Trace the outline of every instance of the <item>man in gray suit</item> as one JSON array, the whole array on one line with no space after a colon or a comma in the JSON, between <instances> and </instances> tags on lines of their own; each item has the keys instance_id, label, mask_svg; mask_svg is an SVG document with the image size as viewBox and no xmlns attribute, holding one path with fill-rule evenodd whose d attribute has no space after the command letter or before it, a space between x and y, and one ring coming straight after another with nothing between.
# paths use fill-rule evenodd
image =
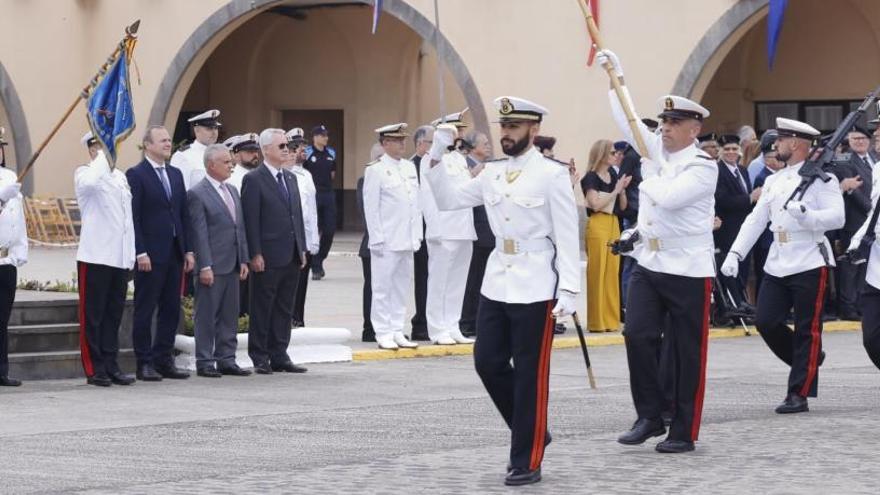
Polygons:
<instances>
[{"instance_id":1,"label":"man in gray suit","mask_svg":"<svg viewBox=\"0 0 880 495\"><path fill-rule=\"evenodd\" d=\"M248 249L240 197L235 187L225 183L232 173L233 165L230 152L224 145L214 144L207 147L204 154L206 176L187 192L187 205L190 216L189 235L196 256L195 285L195 311L194 315L197 371L198 376L217 378L224 374L240 376L250 375L250 371L241 369L235 362L239 308L239 282L248 276Z\"/></svg>"},{"instance_id":2,"label":"man in gray suit","mask_svg":"<svg viewBox=\"0 0 880 495\"><path fill-rule=\"evenodd\" d=\"M282 129L266 129L260 134L259 141L264 159L264 163L245 175L242 185L242 200L252 274L250 281L250 321L248 351L257 374L270 374L276 371L303 373L307 369L294 364L287 352L291 334L292 310L299 273L306 263L306 246L303 215L297 182L292 173L284 168L289 156L288 141Z\"/></svg>"}]
</instances>

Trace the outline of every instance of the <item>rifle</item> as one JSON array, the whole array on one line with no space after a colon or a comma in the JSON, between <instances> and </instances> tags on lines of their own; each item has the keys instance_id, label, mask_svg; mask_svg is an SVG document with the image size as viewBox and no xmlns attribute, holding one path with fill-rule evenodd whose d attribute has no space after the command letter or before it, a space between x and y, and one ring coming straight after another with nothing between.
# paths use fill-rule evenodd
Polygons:
<instances>
[{"instance_id":1,"label":"rifle","mask_svg":"<svg viewBox=\"0 0 880 495\"><path fill-rule=\"evenodd\" d=\"M819 144L811 151L809 160L801 167L799 174L802 178L800 183L785 203L784 208L796 197L798 201L802 200L807 190L817 179L826 182L831 178L827 172L834 161L834 155L837 147L847 136L850 131L867 110L880 96L880 85L869 94L858 108L850 112L842 121L828 140L823 144Z\"/></svg>"}]
</instances>

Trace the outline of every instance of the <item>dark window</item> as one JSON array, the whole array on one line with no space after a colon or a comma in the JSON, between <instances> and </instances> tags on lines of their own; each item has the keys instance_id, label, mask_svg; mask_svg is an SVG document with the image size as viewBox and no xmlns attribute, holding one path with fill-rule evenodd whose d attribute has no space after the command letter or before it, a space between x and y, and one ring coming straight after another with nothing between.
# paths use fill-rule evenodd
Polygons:
<instances>
[{"instance_id":1,"label":"dark window","mask_svg":"<svg viewBox=\"0 0 880 495\"><path fill-rule=\"evenodd\" d=\"M775 117L782 117L794 119L808 123L825 134L831 133L845 116L861 104L862 100L806 100L804 101L767 101L755 103L756 131L759 136L767 129L775 127ZM858 124L866 127L867 121L877 118L877 108L872 105Z\"/></svg>"}]
</instances>

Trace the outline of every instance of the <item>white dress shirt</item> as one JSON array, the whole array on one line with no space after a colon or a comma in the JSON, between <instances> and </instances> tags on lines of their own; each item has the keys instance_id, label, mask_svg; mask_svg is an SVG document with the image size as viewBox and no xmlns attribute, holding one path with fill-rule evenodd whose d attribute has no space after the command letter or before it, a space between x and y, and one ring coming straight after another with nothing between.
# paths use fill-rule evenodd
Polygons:
<instances>
[{"instance_id":1,"label":"white dress shirt","mask_svg":"<svg viewBox=\"0 0 880 495\"><path fill-rule=\"evenodd\" d=\"M489 299L507 303L530 303L554 299L560 289L574 294L580 292L580 273L578 215L571 184L568 168L546 158L534 147L519 156L488 162L481 174L463 183L456 183L440 163L432 168L424 167L422 174L431 184L437 205L442 210L452 210L485 205L486 213L497 243L487 262L481 293ZM508 182L508 172L520 171L514 180ZM505 252L504 245L511 247L514 252Z\"/></svg>"},{"instance_id":2,"label":"white dress shirt","mask_svg":"<svg viewBox=\"0 0 880 495\"><path fill-rule=\"evenodd\" d=\"M640 265L651 271L690 277L711 277L715 276L714 245L712 234L715 207L714 194L717 185L718 169L716 163L693 144L672 154L664 150L661 137L649 131L641 121L637 121L644 142L656 166L642 166L643 180L639 187L638 228L642 241L637 244L632 254ZM636 144L625 115L615 94L612 90L609 95L613 116L628 142L635 148Z\"/></svg>"},{"instance_id":3,"label":"white dress shirt","mask_svg":"<svg viewBox=\"0 0 880 495\"><path fill-rule=\"evenodd\" d=\"M363 188L364 213L369 237L369 249L375 249L397 251L418 250L422 240L422 216L418 202L419 194L419 185L415 167L411 161L405 159L395 160L384 153L377 161L366 167Z\"/></svg>"},{"instance_id":4,"label":"white dress shirt","mask_svg":"<svg viewBox=\"0 0 880 495\"><path fill-rule=\"evenodd\" d=\"M111 170L102 150L90 164L77 167L74 178L76 198L80 208L82 225L76 261L107 266L128 270L133 268L135 263L135 244L132 211L132 196L125 174L118 169Z\"/></svg>"},{"instance_id":5,"label":"white dress shirt","mask_svg":"<svg viewBox=\"0 0 880 495\"><path fill-rule=\"evenodd\" d=\"M226 184L234 186L239 193L241 192L241 188L243 180L243 177L251 170L246 168L240 164L235 164L231 175L229 179L227 179Z\"/></svg>"},{"instance_id":6,"label":"white dress shirt","mask_svg":"<svg viewBox=\"0 0 880 495\"><path fill-rule=\"evenodd\" d=\"M293 165L290 169L296 179L300 195L304 221L305 237L308 251L313 255L318 253L320 245L320 238L317 219L316 192L316 188L311 173L304 169L302 165Z\"/></svg>"},{"instance_id":7,"label":"white dress shirt","mask_svg":"<svg viewBox=\"0 0 880 495\"><path fill-rule=\"evenodd\" d=\"M745 257L770 222L770 230L774 235L774 240L770 247L764 270L767 274L778 277L784 277L828 265L834 266L834 256L829 242L825 236L825 232L842 228L845 222L844 204L838 181L832 174L829 182L815 181L801 200L807 209L807 216L798 220L783 208L792 193L801 182L799 171L804 161L785 168L767 177L759 200L742 225L730 250ZM820 244L824 246L828 259L821 254Z\"/></svg>"},{"instance_id":8,"label":"white dress shirt","mask_svg":"<svg viewBox=\"0 0 880 495\"><path fill-rule=\"evenodd\" d=\"M0 265L11 265L19 267L27 263L28 253L28 242L24 212L23 197L20 193L16 197L9 200L1 205L0 216L0 248L8 249L8 254L0 259ZM17 180L17 175L11 170L4 168L0 168L0 186L14 184Z\"/></svg>"}]
</instances>

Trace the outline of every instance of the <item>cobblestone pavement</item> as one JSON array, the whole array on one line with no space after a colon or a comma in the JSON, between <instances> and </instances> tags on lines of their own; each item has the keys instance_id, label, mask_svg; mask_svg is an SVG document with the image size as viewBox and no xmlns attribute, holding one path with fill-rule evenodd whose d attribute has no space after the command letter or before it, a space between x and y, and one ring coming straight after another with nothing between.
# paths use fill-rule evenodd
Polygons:
<instances>
[{"instance_id":1,"label":"cobblestone pavement","mask_svg":"<svg viewBox=\"0 0 880 495\"><path fill-rule=\"evenodd\" d=\"M876 493L877 448L880 438L880 372L871 366L862 349L857 331L826 335L827 360L821 371L820 398L810 401L811 413L785 417L772 412L784 394L787 371L757 338L728 339L711 342L709 378L701 439L694 454L663 455L653 452L653 441L637 447L619 446L614 439L634 421L622 346L594 348L592 356L600 388L588 389L579 349L554 351L551 380L550 427L555 436L544 461L544 482L512 490L502 485L509 436L476 377L469 357L399 360L313 366L308 374L189 379L102 389L87 386L80 380L31 382L18 389L0 389L0 489L1 493L378 493L554 493L741 493L806 494Z\"/></svg>"}]
</instances>

